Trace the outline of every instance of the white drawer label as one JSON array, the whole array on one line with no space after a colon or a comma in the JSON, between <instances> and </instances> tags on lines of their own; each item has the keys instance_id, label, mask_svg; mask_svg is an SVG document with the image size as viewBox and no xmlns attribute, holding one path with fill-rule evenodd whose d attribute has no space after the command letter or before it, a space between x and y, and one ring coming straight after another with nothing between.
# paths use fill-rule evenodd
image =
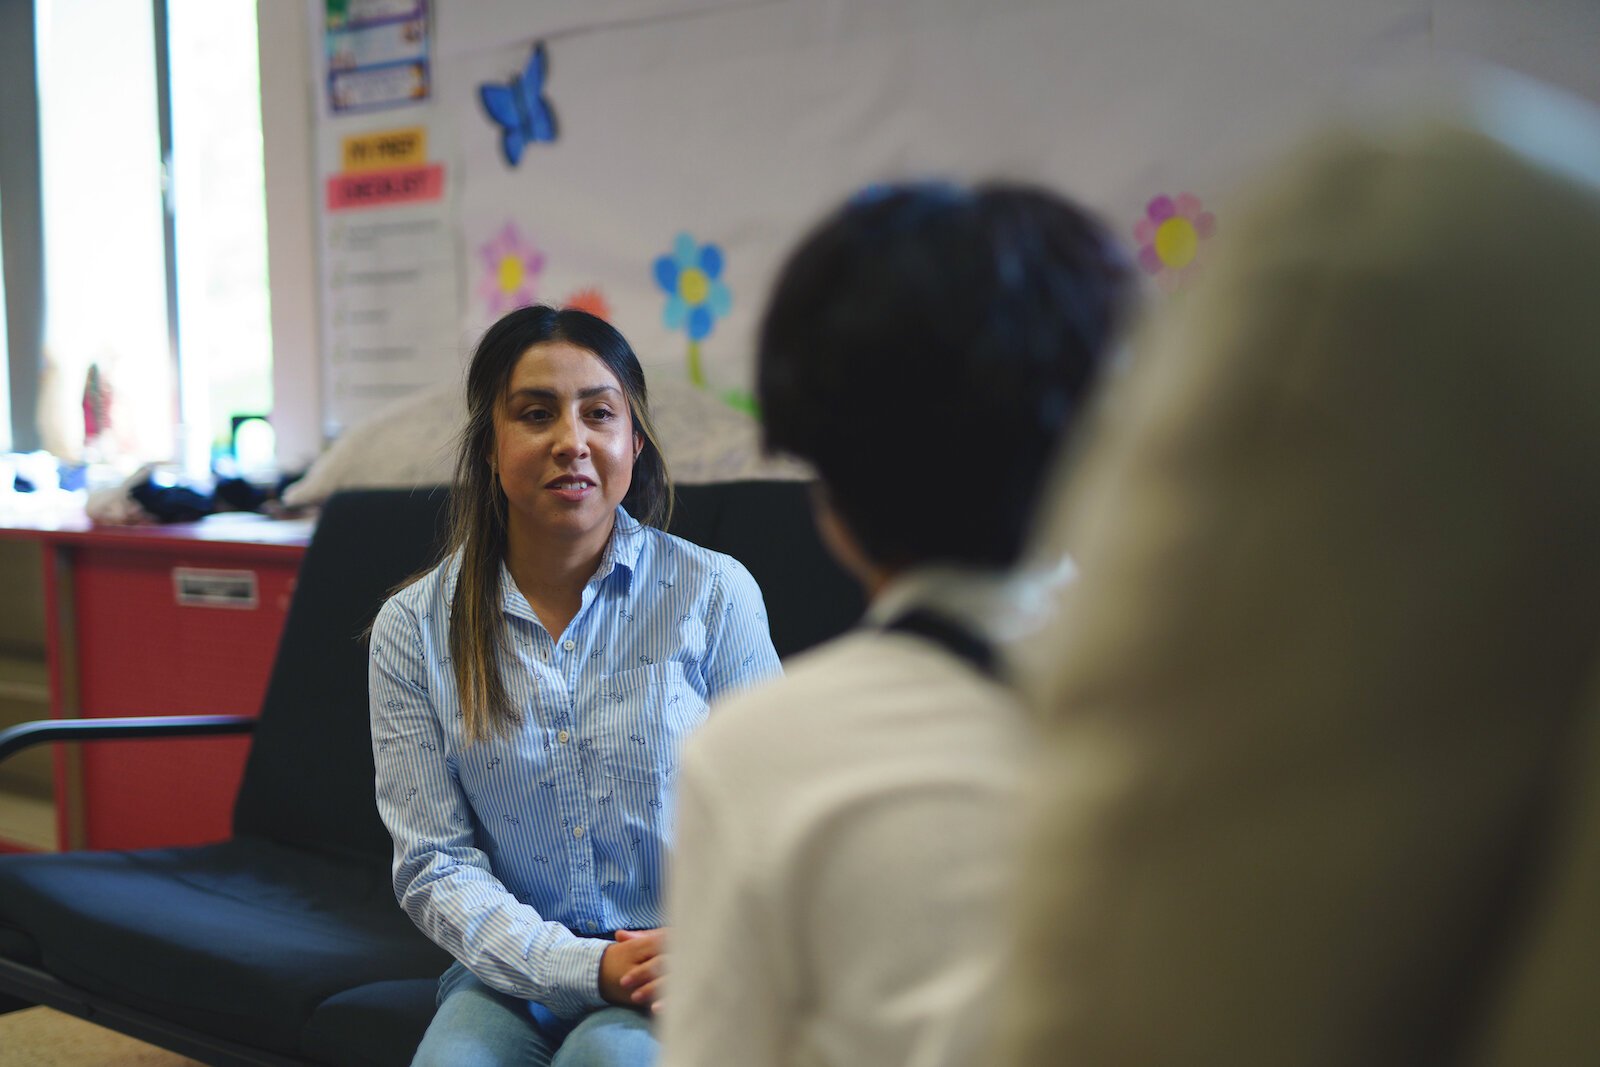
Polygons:
<instances>
[{"instance_id":1,"label":"white drawer label","mask_svg":"<svg viewBox=\"0 0 1600 1067\"><path fill-rule=\"evenodd\" d=\"M177 603L181 605L253 609L258 608L258 589L256 572L249 570L232 570L201 568L178 567L173 569L173 579Z\"/></svg>"}]
</instances>

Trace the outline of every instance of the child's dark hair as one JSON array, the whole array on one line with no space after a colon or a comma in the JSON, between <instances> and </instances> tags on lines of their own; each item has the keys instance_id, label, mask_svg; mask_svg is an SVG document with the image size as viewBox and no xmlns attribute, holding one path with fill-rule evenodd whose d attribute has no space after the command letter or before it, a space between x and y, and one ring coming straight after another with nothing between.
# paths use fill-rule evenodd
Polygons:
<instances>
[{"instance_id":1,"label":"child's dark hair","mask_svg":"<svg viewBox=\"0 0 1600 1067\"><path fill-rule=\"evenodd\" d=\"M799 245L783 268L760 328L757 385L767 449L796 455L816 467L832 505L874 563L896 567L931 562L997 566L1013 563L1022 551L1040 484L1114 337L1131 287L1127 261L1102 227L1083 211L1046 189L998 184L967 190L944 183L874 189L839 208Z\"/></svg>"}]
</instances>

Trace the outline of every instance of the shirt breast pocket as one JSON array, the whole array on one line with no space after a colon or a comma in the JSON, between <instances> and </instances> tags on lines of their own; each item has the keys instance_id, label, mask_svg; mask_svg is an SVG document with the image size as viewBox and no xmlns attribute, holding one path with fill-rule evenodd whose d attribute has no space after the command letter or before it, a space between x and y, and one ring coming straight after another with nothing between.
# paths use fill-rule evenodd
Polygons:
<instances>
[{"instance_id":1,"label":"shirt breast pocket","mask_svg":"<svg viewBox=\"0 0 1600 1067\"><path fill-rule=\"evenodd\" d=\"M675 776L682 744L706 717L707 705L688 682L681 663L669 662L619 672L608 679L609 711L601 732L601 768L607 777L621 781L662 787Z\"/></svg>"}]
</instances>

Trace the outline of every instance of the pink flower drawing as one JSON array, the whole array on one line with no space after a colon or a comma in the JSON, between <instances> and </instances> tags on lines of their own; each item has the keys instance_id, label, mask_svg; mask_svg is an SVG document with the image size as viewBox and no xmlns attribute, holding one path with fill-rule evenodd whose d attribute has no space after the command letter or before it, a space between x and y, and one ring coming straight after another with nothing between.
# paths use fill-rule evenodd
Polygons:
<instances>
[{"instance_id":1,"label":"pink flower drawing","mask_svg":"<svg viewBox=\"0 0 1600 1067\"><path fill-rule=\"evenodd\" d=\"M516 308L533 304L536 299L536 278L545 265L545 257L532 243L523 237L514 222L508 222L497 234L478 249L484 269L478 288L489 314L496 317Z\"/></svg>"},{"instance_id":2,"label":"pink flower drawing","mask_svg":"<svg viewBox=\"0 0 1600 1067\"><path fill-rule=\"evenodd\" d=\"M1198 269L1201 244L1213 235L1216 224L1214 216L1204 209L1199 199L1192 194L1184 193L1176 197L1158 196L1150 201L1144 214L1133 227L1133 233L1139 245L1137 259L1142 270L1156 279L1163 289L1172 290L1181 286Z\"/></svg>"}]
</instances>

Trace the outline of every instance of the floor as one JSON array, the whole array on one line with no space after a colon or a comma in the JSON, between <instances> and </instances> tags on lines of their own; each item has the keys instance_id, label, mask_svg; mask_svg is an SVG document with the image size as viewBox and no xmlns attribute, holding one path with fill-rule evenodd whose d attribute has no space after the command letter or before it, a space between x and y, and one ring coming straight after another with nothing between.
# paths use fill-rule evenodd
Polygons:
<instances>
[{"instance_id":1,"label":"floor","mask_svg":"<svg viewBox=\"0 0 1600 1067\"><path fill-rule=\"evenodd\" d=\"M0 1015L0 1067L201 1067L197 1061L154 1047L72 1016L41 1006Z\"/></svg>"}]
</instances>

